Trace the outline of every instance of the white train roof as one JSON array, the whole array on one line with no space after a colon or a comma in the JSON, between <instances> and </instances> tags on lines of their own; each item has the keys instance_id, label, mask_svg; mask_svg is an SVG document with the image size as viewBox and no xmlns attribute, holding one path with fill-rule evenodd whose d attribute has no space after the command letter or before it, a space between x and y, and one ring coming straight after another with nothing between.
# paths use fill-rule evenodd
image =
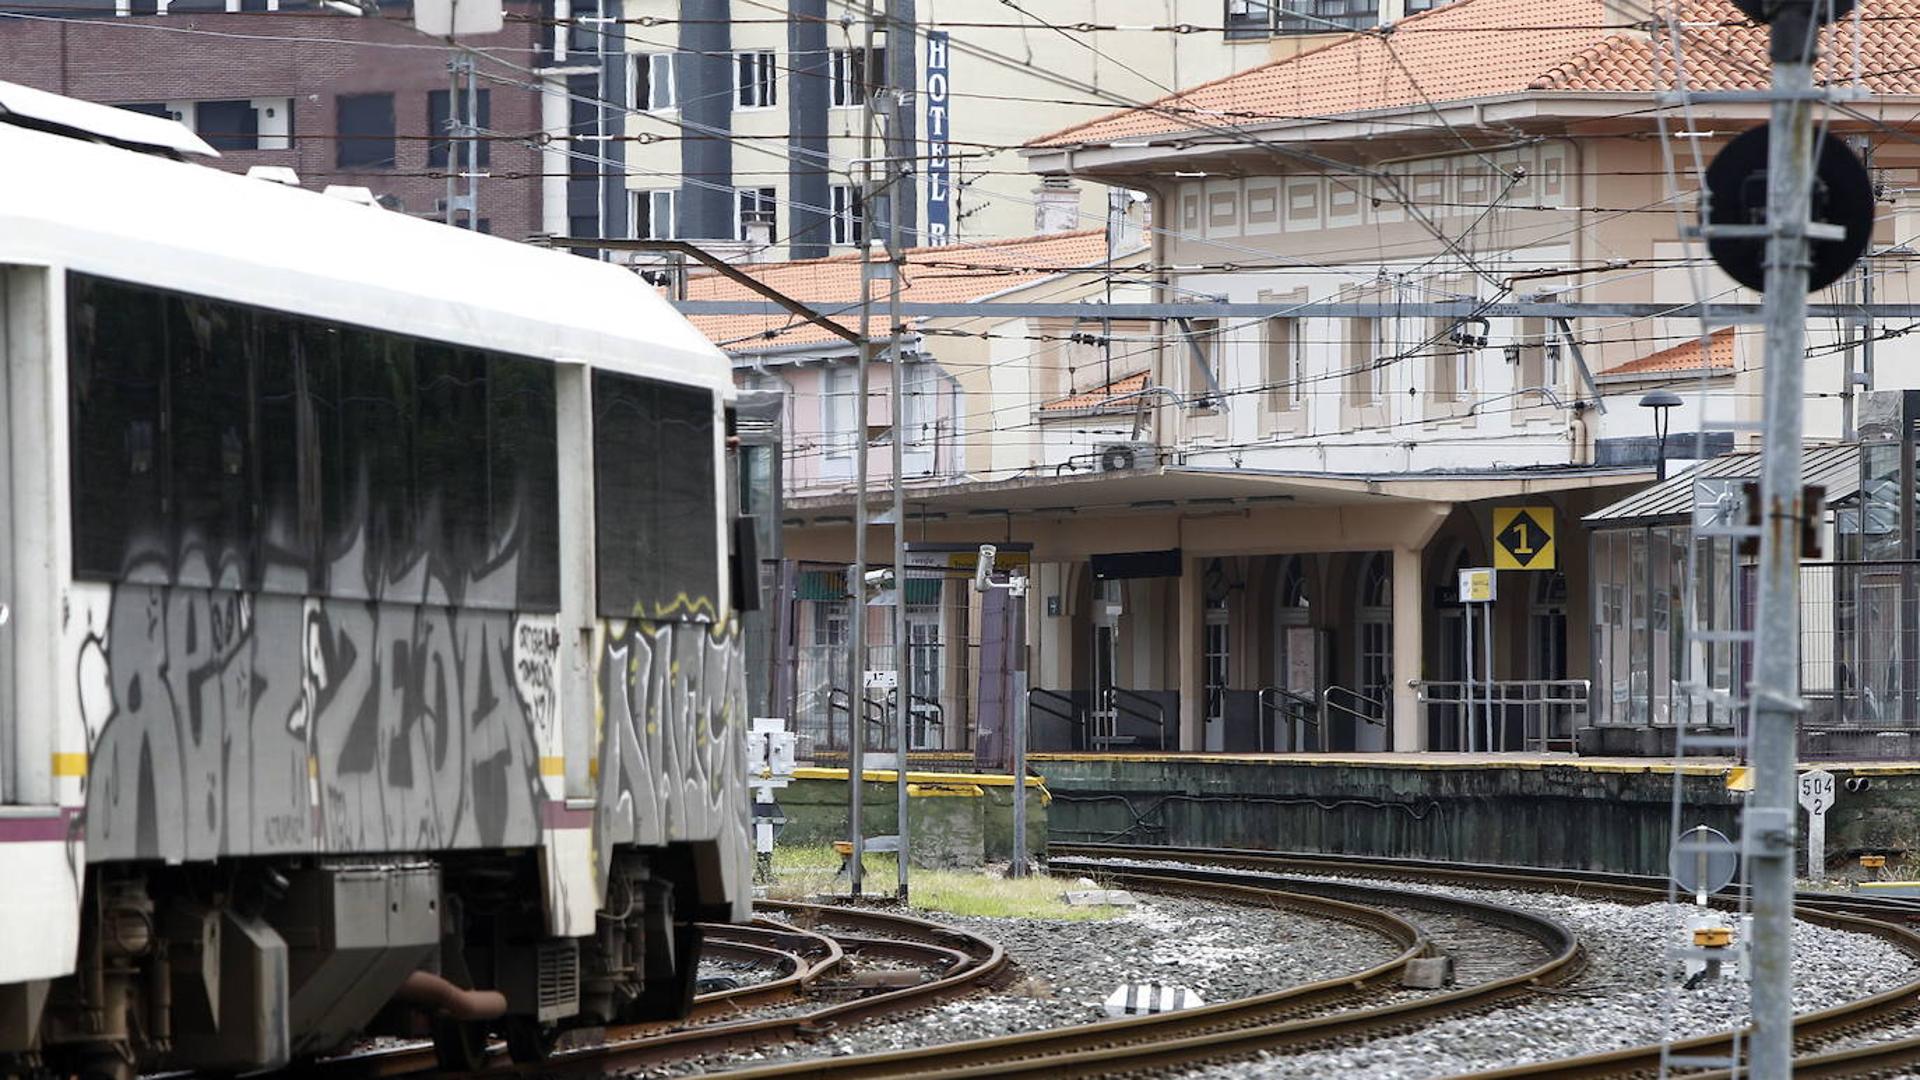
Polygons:
<instances>
[{"instance_id":1,"label":"white train roof","mask_svg":"<svg viewBox=\"0 0 1920 1080\"><path fill-rule=\"evenodd\" d=\"M638 276L611 265L459 229L332 196L0 121L0 263L48 265L359 325L557 361L578 361L632 374L731 391L727 358Z\"/></svg>"}]
</instances>

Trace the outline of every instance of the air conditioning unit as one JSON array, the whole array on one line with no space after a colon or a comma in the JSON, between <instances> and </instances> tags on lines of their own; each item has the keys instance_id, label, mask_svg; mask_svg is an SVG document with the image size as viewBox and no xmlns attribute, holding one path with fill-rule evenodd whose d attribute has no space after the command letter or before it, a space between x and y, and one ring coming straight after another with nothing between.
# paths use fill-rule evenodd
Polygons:
<instances>
[{"instance_id":1,"label":"air conditioning unit","mask_svg":"<svg viewBox=\"0 0 1920 1080\"><path fill-rule=\"evenodd\" d=\"M1141 467L1155 464L1157 459L1155 445L1149 442L1128 441L1097 445L1098 470L1103 473L1131 471Z\"/></svg>"}]
</instances>

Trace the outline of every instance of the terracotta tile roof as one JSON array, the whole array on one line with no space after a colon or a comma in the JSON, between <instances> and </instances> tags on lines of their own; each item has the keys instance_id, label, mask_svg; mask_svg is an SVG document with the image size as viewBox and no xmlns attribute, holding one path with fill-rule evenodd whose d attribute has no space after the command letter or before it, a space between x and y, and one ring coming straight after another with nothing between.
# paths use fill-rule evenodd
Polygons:
<instances>
[{"instance_id":1,"label":"terracotta tile roof","mask_svg":"<svg viewBox=\"0 0 1920 1080\"><path fill-rule=\"evenodd\" d=\"M1045 279L1069 269L1097 265L1106 259L1105 230L1094 229L977 243L908 249L904 297L919 302L944 303L967 302ZM846 305L850 313L834 321L857 330L860 269L857 255L851 253L824 259L741 266L750 275L791 297L836 309ZM815 344L838 340L829 330L781 312L771 315L693 316L691 320L713 342L738 353L767 347ZM690 279L686 293L690 300L759 300L752 291L715 273ZM871 334L886 334L885 311L886 284L882 278L874 286L875 308L868 325Z\"/></svg>"},{"instance_id":2,"label":"terracotta tile roof","mask_svg":"<svg viewBox=\"0 0 1920 1080\"><path fill-rule=\"evenodd\" d=\"M1149 372L1142 371L1121 378L1082 393L1074 394L1043 403L1040 407L1041 412L1058 412L1081 411L1099 408L1117 397L1138 393L1147 388Z\"/></svg>"},{"instance_id":3,"label":"terracotta tile roof","mask_svg":"<svg viewBox=\"0 0 1920 1080\"><path fill-rule=\"evenodd\" d=\"M1601 372L1603 376L1633 375L1665 372L1694 371L1704 368L1719 370L1732 370L1735 362L1733 329L1722 329L1711 334L1705 363L1701 358L1701 344L1698 338L1692 338L1678 345L1628 361Z\"/></svg>"},{"instance_id":4,"label":"terracotta tile roof","mask_svg":"<svg viewBox=\"0 0 1920 1080\"><path fill-rule=\"evenodd\" d=\"M1670 49L1656 45L1645 30L1623 26L1602 0L1459 0L1394 23L1391 33L1354 33L1318 48L1176 93L1142 107L1115 112L1035 140L1029 147L1097 144L1233 126L1244 128L1296 117L1320 117L1526 92L1647 92L1670 87ZM1727 0L1678 0L1686 7L1683 52L1691 85L1700 88L1761 88L1769 81L1765 27L1719 24L1743 19ZM1864 81L1877 93L1920 93L1920 0L1886 0L1862 24L1862 54L1872 72ZM1828 30L1822 47L1821 76L1840 80L1851 79L1853 21L1845 20Z\"/></svg>"}]
</instances>

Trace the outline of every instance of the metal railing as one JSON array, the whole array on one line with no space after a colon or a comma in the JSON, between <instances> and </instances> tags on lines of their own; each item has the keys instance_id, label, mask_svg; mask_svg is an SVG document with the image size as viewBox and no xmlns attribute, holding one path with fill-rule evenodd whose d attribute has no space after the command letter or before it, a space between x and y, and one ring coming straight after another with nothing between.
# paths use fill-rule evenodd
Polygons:
<instances>
[{"instance_id":1,"label":"metal railing","mask_svg":"<svg viewBox=\"0 0 1920 1080\"><path fill-rule=\"evenodd\" d=\"M1329 685L1322 690L1321 697L1323 720L1333 713L1338 712L1376 726L1387 727L1391 716L1391 703L1374 698L1345 686Z\"/></svg>"},{"instance_id":2,"label":"metal railing","mask_svg":"<svg viewBox=\"0 0 1920 1080\"><path fill-rule=\"evenodd\" d=\"M1534 752L1575 749L1575 732L1586 723L1591 687L1589 679L1560 680L1509 680L1492 682L1436 681L1423 680L1415 684L1416 699L1431 728L1436 719L1442 729L1451 725L1455 732L1454 750L1520 750ZM1521 745L1511 748L1509 738L1517 723Z\"/></svg>"},{"instance_id":3,"label":"metal railing","mask_svg":"<svg viewBox=\"0 0 1920 1080\"><path fill-rule=\"evenodd\" d=\"M1105 731L1096 729L1089 740L1091 750L1108 749L1120 745L1137 745L1142 741L1138 735L1120 733L1120 722L1123 718L1144 722L1157 730L1156 741L1160 750L1166 748L1166 715L1164 706L1140 692L1118 687L1109 687L1105 692ZM1101 713L1095 712L1096 721L1102 719Z\"/></svg>"},{"instance_id":4,"label":"metal railing","mask_svg":"<svg viewBox=\"0 0 1920 1080\"><path fill-rule=\"evenodd\" d=\"M1320 719L1320 704L1317 698L1285 688L1269 686L1258 690L1260 752L1270 751L1295 752L1307 750L1306 727L1312 727L1317 735L1318 751L1326 751L1326 730ZM1286 746L1267 746L1266 741L1276 718L1285 725Z\"/></svg>"}]
</instances>

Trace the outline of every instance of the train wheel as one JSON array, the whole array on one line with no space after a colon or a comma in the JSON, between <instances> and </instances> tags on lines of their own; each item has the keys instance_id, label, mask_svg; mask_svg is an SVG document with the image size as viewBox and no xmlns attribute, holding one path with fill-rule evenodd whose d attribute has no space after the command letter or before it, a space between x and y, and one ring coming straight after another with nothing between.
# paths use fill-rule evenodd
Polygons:
<instances>
[{"instance_id":1,"label":"train wheel","mask_svg":"<svg viewBox=\"0 0 1920 1080\"><path fill-rule=\"evenodd\" d=\"M433 1041L438 1065L443 1072L472 1073L484 1068L488 1055L488 1037L486 1028L478 1022L436 1017L432 1024Z\"/></svg>"},{"instance_id":2,"label":"train wheel","mask_svg":"<svg viewBox=\"0 0 1920 1080\"><path fill-rule=\"evenodd\" d=\"M505 1018L505 1036L510 1057L514 1062L522 1064L535 1064L547 1060L553 1050L558 1038L558 1031L544 1026L535 1017L515 1014Z\"/></svg>"}]
</instances>

